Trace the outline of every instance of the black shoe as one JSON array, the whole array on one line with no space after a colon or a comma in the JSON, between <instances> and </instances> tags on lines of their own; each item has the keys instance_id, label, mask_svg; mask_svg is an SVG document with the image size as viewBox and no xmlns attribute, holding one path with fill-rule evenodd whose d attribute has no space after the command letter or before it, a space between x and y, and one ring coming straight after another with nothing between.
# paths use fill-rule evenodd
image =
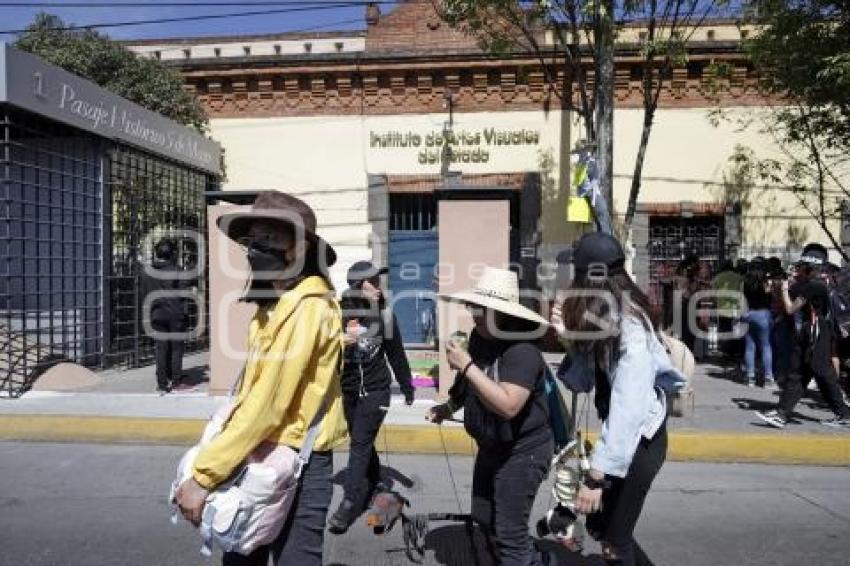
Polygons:
<instances>
[{"instance_id":1,"label":"black shoe","mask_svg":"<svg viewBox=\"0 0 850 566\"><path fill-rule=\"evenodd\" d=\"M359 514L353 502L347 499L343 499L339 506L328 521L328 528L330 533L337 535L345 533L354 522Z\"/></svg>"}]
</instances>

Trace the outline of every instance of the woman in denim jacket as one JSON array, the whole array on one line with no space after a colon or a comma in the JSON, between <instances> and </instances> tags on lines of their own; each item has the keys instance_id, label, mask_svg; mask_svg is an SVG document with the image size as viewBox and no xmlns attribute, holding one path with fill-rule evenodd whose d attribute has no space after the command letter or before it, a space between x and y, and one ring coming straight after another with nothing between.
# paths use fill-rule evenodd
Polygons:
<instances>
[{"instance_id":1,"label":"woman in denim jacket","mask_svg":"<svg viewBox=\"0 0 850 566\"><path fill-rule=\"evenodd\" d=\"M562 307L553 309L553 324L572 351L570 367L562 376L573 391L588 392L595 388L595 405L603 426L591 456L591 468L578 492L577 511L587 514L587 529L601 542L606 563L622 565L647 565L652 563L634 539L633 532L651 485L666 458L667 444L665 396L660 386L666 380L674 384L680 380L657 337L648 299L625 272L623 248L612 236L596 232L579 239L573 255L575 276Z\"/></svg>"}]
</instances>

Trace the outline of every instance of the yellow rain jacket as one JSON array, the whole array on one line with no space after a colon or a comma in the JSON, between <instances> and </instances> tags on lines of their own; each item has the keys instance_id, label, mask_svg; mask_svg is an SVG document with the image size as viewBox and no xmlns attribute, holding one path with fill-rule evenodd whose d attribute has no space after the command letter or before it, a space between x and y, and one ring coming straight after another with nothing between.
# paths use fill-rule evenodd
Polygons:
<instances>
[{"instance_id":1,"label":"yellow rain jacket","mask_svg":"<svg viewBox=\"0 0 850 566\"><path fill-rule=\"evenodd\" d=\"M343 347L340 308L326 282L321 277L308 277L291 290L284 293L274 307L259 309L251 323L249 333L250 350L243 380L235 402L236 407L221 433L202 449L195 461L193 475L200 485L210 490L226 479L261 442L270 441L300 449L307 431L323 400L327 398L327 407L314 448L317 452L331 450L346 440L347 430L342 407L339 371Z\"/></svg>"}]
</instances>

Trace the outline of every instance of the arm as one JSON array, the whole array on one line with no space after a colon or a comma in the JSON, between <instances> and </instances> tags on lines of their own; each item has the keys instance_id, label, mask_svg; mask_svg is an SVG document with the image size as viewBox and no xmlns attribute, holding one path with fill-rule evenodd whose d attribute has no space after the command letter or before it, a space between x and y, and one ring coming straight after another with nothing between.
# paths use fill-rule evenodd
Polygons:
<instances>
[{"instance_id":1,"label":"arm","mask_svg":"<svg viewBox=\"0 0 850 566\"><path fill-rule=\"evenodd\" d=\"M591 468L599 472L621 478L626 476L628 470L641 436L641 429L654 397L655 368L646 331L640 323L632 319L626 319L623 324L619 359L616 366L611 386L611 398L609 414L604 422L591 459Z\"/></svg>"},{"instance_id":2,"label":"arm","mask_svg":"<svg viewBox=\"0 0 850 566\"><path fill-rule=\"evenodd\" d=\"M280 427L298 390L303 386L303 377L314 358L314 351L322 342L339 339L327 335L326 319L331 313L323 299L305 299L292 319L286 322L274 339L268 358L259 362L261 374L252 382L248 391L239 403L223 431L201 450L196 459L193 472L195 480L204 488L211 489L229 477L235 468L262 442ZM306 415L309 420L314 415Z\"/></svg>"},{"instance_id":3,"label":"arm","mask_svg":"<svg viewBox=\"0 0 850 566\"><path fill-rule=\"evenodd\" d=\"M788 282L787 281L783 281L781 289L781 296L784 307L787 314L792 315L799 311L806 303L805 299L798 297L793 301L790 298Z\"/></svg>"},{"instance_id":4,"label":"arm","mask_svg":"<svg viewBox=\"0 0 850 566\"><path fill-rule=\"evenodd\" d=\"M412 398L414 393L412 382L411 372L403 345L401 334L396 317L392 311L389 311L389 316L392 333L388 338L385 334L385 346L388 360L396 380L406 398Z\"/></svg>"},{"instance_id":5,"label":"arm","mask_svg":"<svg viewBox=\"0 0 850 566\"><path fill-rule=\"evenodd\" d=\"M453 368L466 371L465 376L460 378L466 380L468 386L475 388L483 404L490 410L499 416L506 419L512 419L522 410L530 395L531 391L529 387L512 382L510 372L523 371L514 364L506 363L506 375L501 378L499 382L493 380L474 364L470 364L472 360L470 354L450 340L447 346L449 363ZM530 367L528 371L533 371Z\"/></svg>"}]
</instances>

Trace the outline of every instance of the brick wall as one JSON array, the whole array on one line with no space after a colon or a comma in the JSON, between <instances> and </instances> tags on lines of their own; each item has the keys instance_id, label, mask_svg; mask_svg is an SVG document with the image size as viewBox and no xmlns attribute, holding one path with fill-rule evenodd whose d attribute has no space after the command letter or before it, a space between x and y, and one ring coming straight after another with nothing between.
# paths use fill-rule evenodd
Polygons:
<instances>
[{"instance_id":1,"label":"brick wall","mask_svg":"<svg viewBox=\"0 0 850 566\"><path fill-rule=\"evenodd\" d=\"M366 37L366 51L401 51L405 52L444 51L466 51L471 50L480 51L476 39L452 28L441 19L431 2L415 1L402 3L393 10L380 15L377 22L368 26Z\"/></svg>"}]
</instances>

